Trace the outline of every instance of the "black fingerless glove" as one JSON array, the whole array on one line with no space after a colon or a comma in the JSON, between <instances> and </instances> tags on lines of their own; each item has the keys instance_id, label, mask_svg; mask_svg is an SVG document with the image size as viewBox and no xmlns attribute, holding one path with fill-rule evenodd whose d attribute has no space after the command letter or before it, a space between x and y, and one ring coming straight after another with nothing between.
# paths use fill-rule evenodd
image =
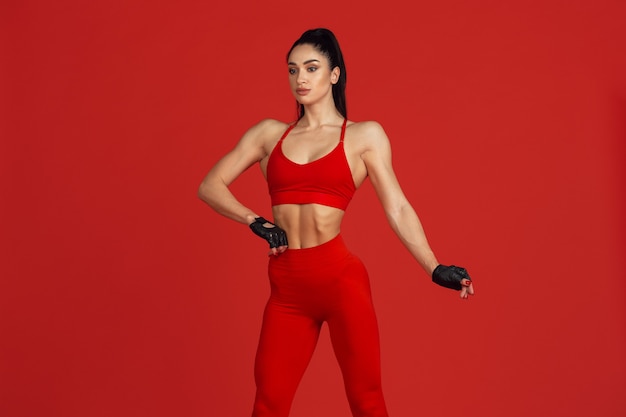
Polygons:
<instances>
[{"instance_id":1,"label":"black fingerless glove","mask_svg":"<svg viewBox=\"0 0 626 417\"><path fill-rule=\"evenodd\" d=\"M262 217L257 217L254 222L249 225L251 229L255 234L268 241L270 248L275 248L281 246L288 246L287 237L285 231L279 227L272 223ZM269 223L273 227L265 227L264 224Z\"/></svg>"},{"instance_id":2,"label":"black fingerless glove","mask_svg":"<svg viewBox=\"0 0 626 417\"><path fill-rule=\"evenodd\" d=\"M437 284L444 287L455 290L461 290L462 286L461 283L462 279L472 280L466 270L463 268L452 265L450 266L438 265L434 270L432 274L432 281Z\"/></svg>"}]
</instances>

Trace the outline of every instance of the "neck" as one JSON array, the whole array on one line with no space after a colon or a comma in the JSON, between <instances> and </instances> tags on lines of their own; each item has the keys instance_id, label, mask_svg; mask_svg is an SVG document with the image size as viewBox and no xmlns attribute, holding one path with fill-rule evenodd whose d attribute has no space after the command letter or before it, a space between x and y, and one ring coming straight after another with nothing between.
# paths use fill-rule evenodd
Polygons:
<instances>
[{"instance_id":1,"label":"neck","mask_svg":"<svg viewBox=\"0 0 626 417\"><path fill-rule=\"evenodd\" d=\"M344 118L339 112L334 105L334 102L331 101L330 105L321 103L305 106L305 112L299 124L314 127L325 125L341 123Z\"/></svg>"}]
</instances>

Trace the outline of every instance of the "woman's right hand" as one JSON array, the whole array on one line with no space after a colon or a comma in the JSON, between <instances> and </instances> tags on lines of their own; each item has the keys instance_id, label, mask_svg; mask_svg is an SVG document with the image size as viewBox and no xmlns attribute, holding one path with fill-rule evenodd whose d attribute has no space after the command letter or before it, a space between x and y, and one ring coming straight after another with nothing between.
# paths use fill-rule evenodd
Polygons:
<instances>
[{"instance_id":1,"label":"woman's right hand","mask_svg":"<svg viewBox=\"0 0 626 417\"><path fill-rule=\"evenodd\" d=\"M271 222L270 222L262 217L256 217L254 221L249 226L256 235L266 240L269 244L270 250L269 255L277 255L284 252L288 246L287 236L285 231Z\"/></svg>"}]
</instances>

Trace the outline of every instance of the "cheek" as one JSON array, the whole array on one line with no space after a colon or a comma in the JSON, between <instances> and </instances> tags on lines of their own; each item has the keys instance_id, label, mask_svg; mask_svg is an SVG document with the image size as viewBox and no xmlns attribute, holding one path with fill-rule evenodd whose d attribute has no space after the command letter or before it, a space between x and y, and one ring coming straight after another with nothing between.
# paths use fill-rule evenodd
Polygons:
<instances>
[{"instance_id":1,"label":"cheek","mask_svg":"<svg viewBox=\"0 0 626 417\"><path fill-rule=\"evenodd\" d=\"M320 74L315 74L315 81L317 85L322 86L327 85L331 85L332 83L333 78L331 74L325 73L318 73Z\"/></svg>"}]
</instances>

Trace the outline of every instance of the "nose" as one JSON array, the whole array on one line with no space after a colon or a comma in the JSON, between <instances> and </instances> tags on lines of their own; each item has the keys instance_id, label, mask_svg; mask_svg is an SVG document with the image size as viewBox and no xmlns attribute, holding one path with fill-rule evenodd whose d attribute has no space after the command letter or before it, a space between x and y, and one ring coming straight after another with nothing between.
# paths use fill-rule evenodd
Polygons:
<instances>
[{"instance_id":1,"label":"nose","mask_svg":"<svg viewBox=\"0 0 626 417\"><path fill-rule=\"evenodd\" d=\"M303 86L307 81L306 75L306 71L299 71L296 80L298 86Z\"/></svg>"}]
</instances>

